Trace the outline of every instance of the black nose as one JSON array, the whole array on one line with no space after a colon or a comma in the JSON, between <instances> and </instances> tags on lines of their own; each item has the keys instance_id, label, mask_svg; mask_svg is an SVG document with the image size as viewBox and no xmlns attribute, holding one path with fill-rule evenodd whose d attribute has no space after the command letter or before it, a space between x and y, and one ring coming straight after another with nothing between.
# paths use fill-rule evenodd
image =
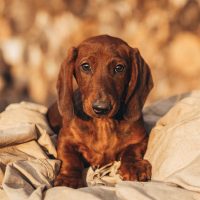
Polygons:
<instances>
[{"instance_id":1,"label":"black nose","mask_svg":"<svg viewBox=\"0 0 200 200\"><path fill-rule=\"evenodd\" d=\"M112 108L111 103L106 101L97 101L93 103L92 106L94 112L99 115L104 115L108 113L109 113Z\"/></svg>"}]
</instances>

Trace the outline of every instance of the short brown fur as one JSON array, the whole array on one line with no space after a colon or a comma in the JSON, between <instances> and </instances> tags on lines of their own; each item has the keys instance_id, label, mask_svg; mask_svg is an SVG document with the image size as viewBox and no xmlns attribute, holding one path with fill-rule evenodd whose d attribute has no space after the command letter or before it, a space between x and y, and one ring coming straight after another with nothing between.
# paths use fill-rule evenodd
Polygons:
<instances>
[{"instance_id":1,"label":"short brown fur","mask_svg":"<svg viewBox=\"0 0 200 200\"><path fill-rule=\"evenodd\" d=\"M55 186L62 185L76 188L84 186L84 182L82 176L83 168L90 166L95 167L102 166L117 160L121 160L121 165L119 169L120 174L124 180L133 180L146 181L150 179L151 175L151 166L149 162L143 159L147 146L148 137L143 124L142 109L147 96L153 86L150 69L139 53L138 49L132 48L123 40L106 35L102 35L90 38L84 41L76 48L71 48L61 67L57 83L58 101L48 110L48 118L50 123L53 128L61 127L59 134L57 151L58 157L62 162L61 168L54 184ZM111 108L108 114L101 115L95 113L92 106L94 102L100 102L108 102ZM78 85L78 89L73 93L72 80L73 76L75 77ZM84 71L81 67L86 61L91 66L90 71ZM123 72L116 72L115 68L119 64L124 66Z\"/></svg>"}]
</instances>

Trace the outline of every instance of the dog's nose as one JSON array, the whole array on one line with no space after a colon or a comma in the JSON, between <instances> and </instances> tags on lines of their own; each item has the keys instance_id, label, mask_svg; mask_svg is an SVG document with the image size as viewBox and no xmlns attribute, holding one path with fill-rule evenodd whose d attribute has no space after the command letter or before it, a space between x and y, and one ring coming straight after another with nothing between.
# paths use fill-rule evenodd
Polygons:
<instances>
[{"instance_id":1,"label":"dog's nose","mask_svg":"<svg viewBox=\"0 0 200 200\"><path fill-rule=\"evenodd\" d=\"M97 101L93 103L92 106L94 112L99 115L104 115L108 113L109 113L112 108L111 103L107 101Z\"/></svg>"}]
</instances>

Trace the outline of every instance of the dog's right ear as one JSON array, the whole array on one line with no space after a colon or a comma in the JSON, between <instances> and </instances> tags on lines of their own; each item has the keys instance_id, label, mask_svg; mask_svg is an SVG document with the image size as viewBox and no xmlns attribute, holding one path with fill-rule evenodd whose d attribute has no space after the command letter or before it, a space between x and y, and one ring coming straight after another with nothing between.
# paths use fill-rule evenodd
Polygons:
<instances>
[{"instance_id":1,"label":"dog's right ear","mask_svg":"<svg viewBox=\"0 0 200 200\"><path fill-rule=\"evenodd\" d=\"M69 49L67 58L65 59L61 65L61 66L58 77L57 84L57 89L58 97L57 101L58 105L58 109L60 114L65 120L69 121L73 118L74 114L73 97L73 82L72 84L74 69L75 62L77 55L77 49L73 47L70 49Z\"/></svg>"}]
</instances>

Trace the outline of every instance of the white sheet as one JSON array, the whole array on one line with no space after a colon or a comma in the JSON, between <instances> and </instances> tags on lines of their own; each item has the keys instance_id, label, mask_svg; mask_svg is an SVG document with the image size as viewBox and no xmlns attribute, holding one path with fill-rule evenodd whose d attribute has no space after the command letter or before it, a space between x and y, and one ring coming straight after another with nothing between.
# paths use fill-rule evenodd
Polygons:
<instances>
[{"instance_id":1,"label":"white sheet","mask_svg":"<svg viewBox=\"0 0 200 200\"><path fill-rule=\"evenodd\" d=\"M45 117L46 108L42 106L33 104L26 103L16 104L0 114L0 183L4 189L0 191L0 200L23 200L27 199L42 200L40 199L50 200L57 199L62 200L66 199L73 200L87 199L88 200L117 200L131 200L135 199L140 200L188 200L192 199L196 200L200 200L200 107L200 91L196 91L179 97L174 97L164 101L161 101L145 109L144 113L149 131L156 122L155 126L151 131L149 143L145 158L151 162L153 167L152 176L152 181L147 183L133 182L123 182L119 179L115 179L115 175L107 173L107 177L95 175L90 169L89 177L96 177L89 180L94 186L97 183L106 184L106 181L113 183L113 181L117 183L114 187L100 185L83 188L76 190L65 187L58 187L52 188L52 183L58 170L60 162L58 160L49 158L50 155L56 156L55 145L55 136L48 126ZM24 126L20 129L11 128L22 124L26 124L27 129L23 129ZM18 130L20 130L23 136L21 137ZM99 174L102 174L102 170Z\"/></svg>"}]
</instances>

